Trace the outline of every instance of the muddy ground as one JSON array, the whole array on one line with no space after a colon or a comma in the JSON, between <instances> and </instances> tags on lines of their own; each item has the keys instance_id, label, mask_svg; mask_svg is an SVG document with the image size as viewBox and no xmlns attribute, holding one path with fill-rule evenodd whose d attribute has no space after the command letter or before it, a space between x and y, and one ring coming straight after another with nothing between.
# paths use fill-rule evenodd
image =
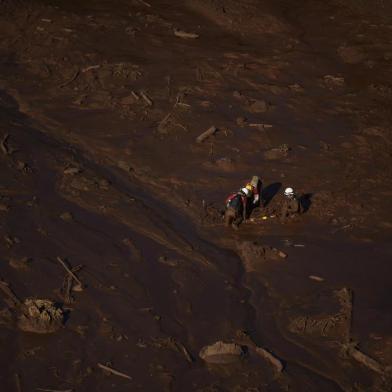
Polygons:
<instances>
[{"instance_id":1,"label":"muddy ground","mask_svg":"<svg viewBox=\"0 0 392 392\"><path fill-rule=\"evenodd\" d=\"M392 156L392 5L383 1L275 1L193 0L181 1L105 0L65 1L0 0L0 247L1 251L0 380L3 391L340 391L391 391L392 355L391 313ZM221 212L224 198L254 175L262 176L267 207L254 211L250 220L235 231L224 227ZM284 186L291 186L309 198L309 208L302 217L284 224L273 218ZM206 358L216 341L231 343L231 356ZM219 131L200 144L195 138L212 125ZM31 298L51 300L34 308ZM69 277L67 266L81 282Z\"/></svg>"}]
</instances>

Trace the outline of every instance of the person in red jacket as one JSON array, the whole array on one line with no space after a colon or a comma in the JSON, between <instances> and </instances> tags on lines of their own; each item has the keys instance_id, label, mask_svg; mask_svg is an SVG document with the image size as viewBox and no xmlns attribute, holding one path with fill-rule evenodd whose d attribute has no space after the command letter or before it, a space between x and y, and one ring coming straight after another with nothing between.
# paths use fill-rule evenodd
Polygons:
<instances>
[{"instance_id":1,"label":"person in red jacket","mask_svg":"<svg viewBox=\"0 0 392 392\"><path fill-rule=\"evenodd\" d=\"M225 202L225 222L226 226L232 225L233 228L238 229L239 224L243 221L245 221L249 213L251 208L258 205L260 201L260 194L261 182L258 176L253 176L252 181L242 188L237 192L229 195Z\"/></svg>"}]
</instances>

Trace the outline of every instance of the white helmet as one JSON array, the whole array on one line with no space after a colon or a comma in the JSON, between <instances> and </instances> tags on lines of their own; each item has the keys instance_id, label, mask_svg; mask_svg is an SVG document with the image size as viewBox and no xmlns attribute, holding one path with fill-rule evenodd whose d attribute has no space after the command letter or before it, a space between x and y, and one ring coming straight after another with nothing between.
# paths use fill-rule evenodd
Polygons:
<instances>
[{"instance_id":1,"label":"white helmet","mask_svg":"<svg viewBox=\"0 0 392 392\"><path fill-rule=\"evenodd\" d=\"M241 191L244 195L245 194L246 197L250 197L251 191L247 188L245 187L241 189Z\"/></svg>"},{"instance_id":2,"label":"white helmet","mask_svg":"<svg viewBox=\"0 0 392 392\"><path fill-rule=\"evenodd\" d=\"M284 190L284 195L288 197L290 197L294 196L294 192L293 188L289 187Z\"/></svg>"}]
</instances>

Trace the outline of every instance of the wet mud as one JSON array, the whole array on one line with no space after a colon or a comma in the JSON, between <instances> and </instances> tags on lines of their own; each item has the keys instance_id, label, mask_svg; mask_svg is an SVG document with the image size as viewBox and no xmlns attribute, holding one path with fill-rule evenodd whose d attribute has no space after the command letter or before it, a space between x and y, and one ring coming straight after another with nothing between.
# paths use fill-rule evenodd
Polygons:
<instances>
[{"instance_id":1,"label":"wet mud","mask_svg":"<svg viewBox=\"0 0 392 392\"><path fill-rule=\"evenodd\" d=\"M312 2L211 0L174 2L156 0L18 1L0 0L0 382L5 391L330 391L389 391L392 387L391 239L392 231L392 132L391 124L392 82L391 6L385 2L338 1ZM225 198L255 175L262 177L264 202L237 231L225 226L222 211ZM278 219L283 190L290 185L300 194L304 214L286 221Z\"/></svg>"}]
</instances>

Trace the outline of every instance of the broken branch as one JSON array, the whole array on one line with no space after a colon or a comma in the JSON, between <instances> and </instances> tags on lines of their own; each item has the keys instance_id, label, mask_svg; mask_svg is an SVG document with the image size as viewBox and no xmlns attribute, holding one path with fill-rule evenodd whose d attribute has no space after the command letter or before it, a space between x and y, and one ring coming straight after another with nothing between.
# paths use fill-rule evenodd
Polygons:
<instances>
[{"instance_id":1,"label":"broken branch","mask_svg":"<svg viewBox=\"0 0 392 392\"><path fill-rule=\"evenodd\" d=\"M59 257L56 258L63 267L68 273L77 283L78 284L74 286L73 290L76 291L83 291L83 285L82 283L78 278L69 268L63 260Z\"/></svg>"},{"instance_id":2,"label":"broken branch","mask_svg":"<svg viewBox=\"0 0 392 392\"><path fill-rule=\"evenodd\" d=\"M100 363L98 363L97 366L102 369L110 373L127 379L132 380L132 377L124 373L118 371L110 367L104 365Z\"/></svg>"},{"instance_id":3,"label":"broken branch","mask_svg":"<svg viewBox=\"0 0 392 392\"><path fill-rule=\"evenodd\" d=\"M196 142L199 143L201 143L209 137L213 135L217 132L217 128L215 126L211 126L210 128L201 134L196 138Z\"/></svg>"}]
</instances>

